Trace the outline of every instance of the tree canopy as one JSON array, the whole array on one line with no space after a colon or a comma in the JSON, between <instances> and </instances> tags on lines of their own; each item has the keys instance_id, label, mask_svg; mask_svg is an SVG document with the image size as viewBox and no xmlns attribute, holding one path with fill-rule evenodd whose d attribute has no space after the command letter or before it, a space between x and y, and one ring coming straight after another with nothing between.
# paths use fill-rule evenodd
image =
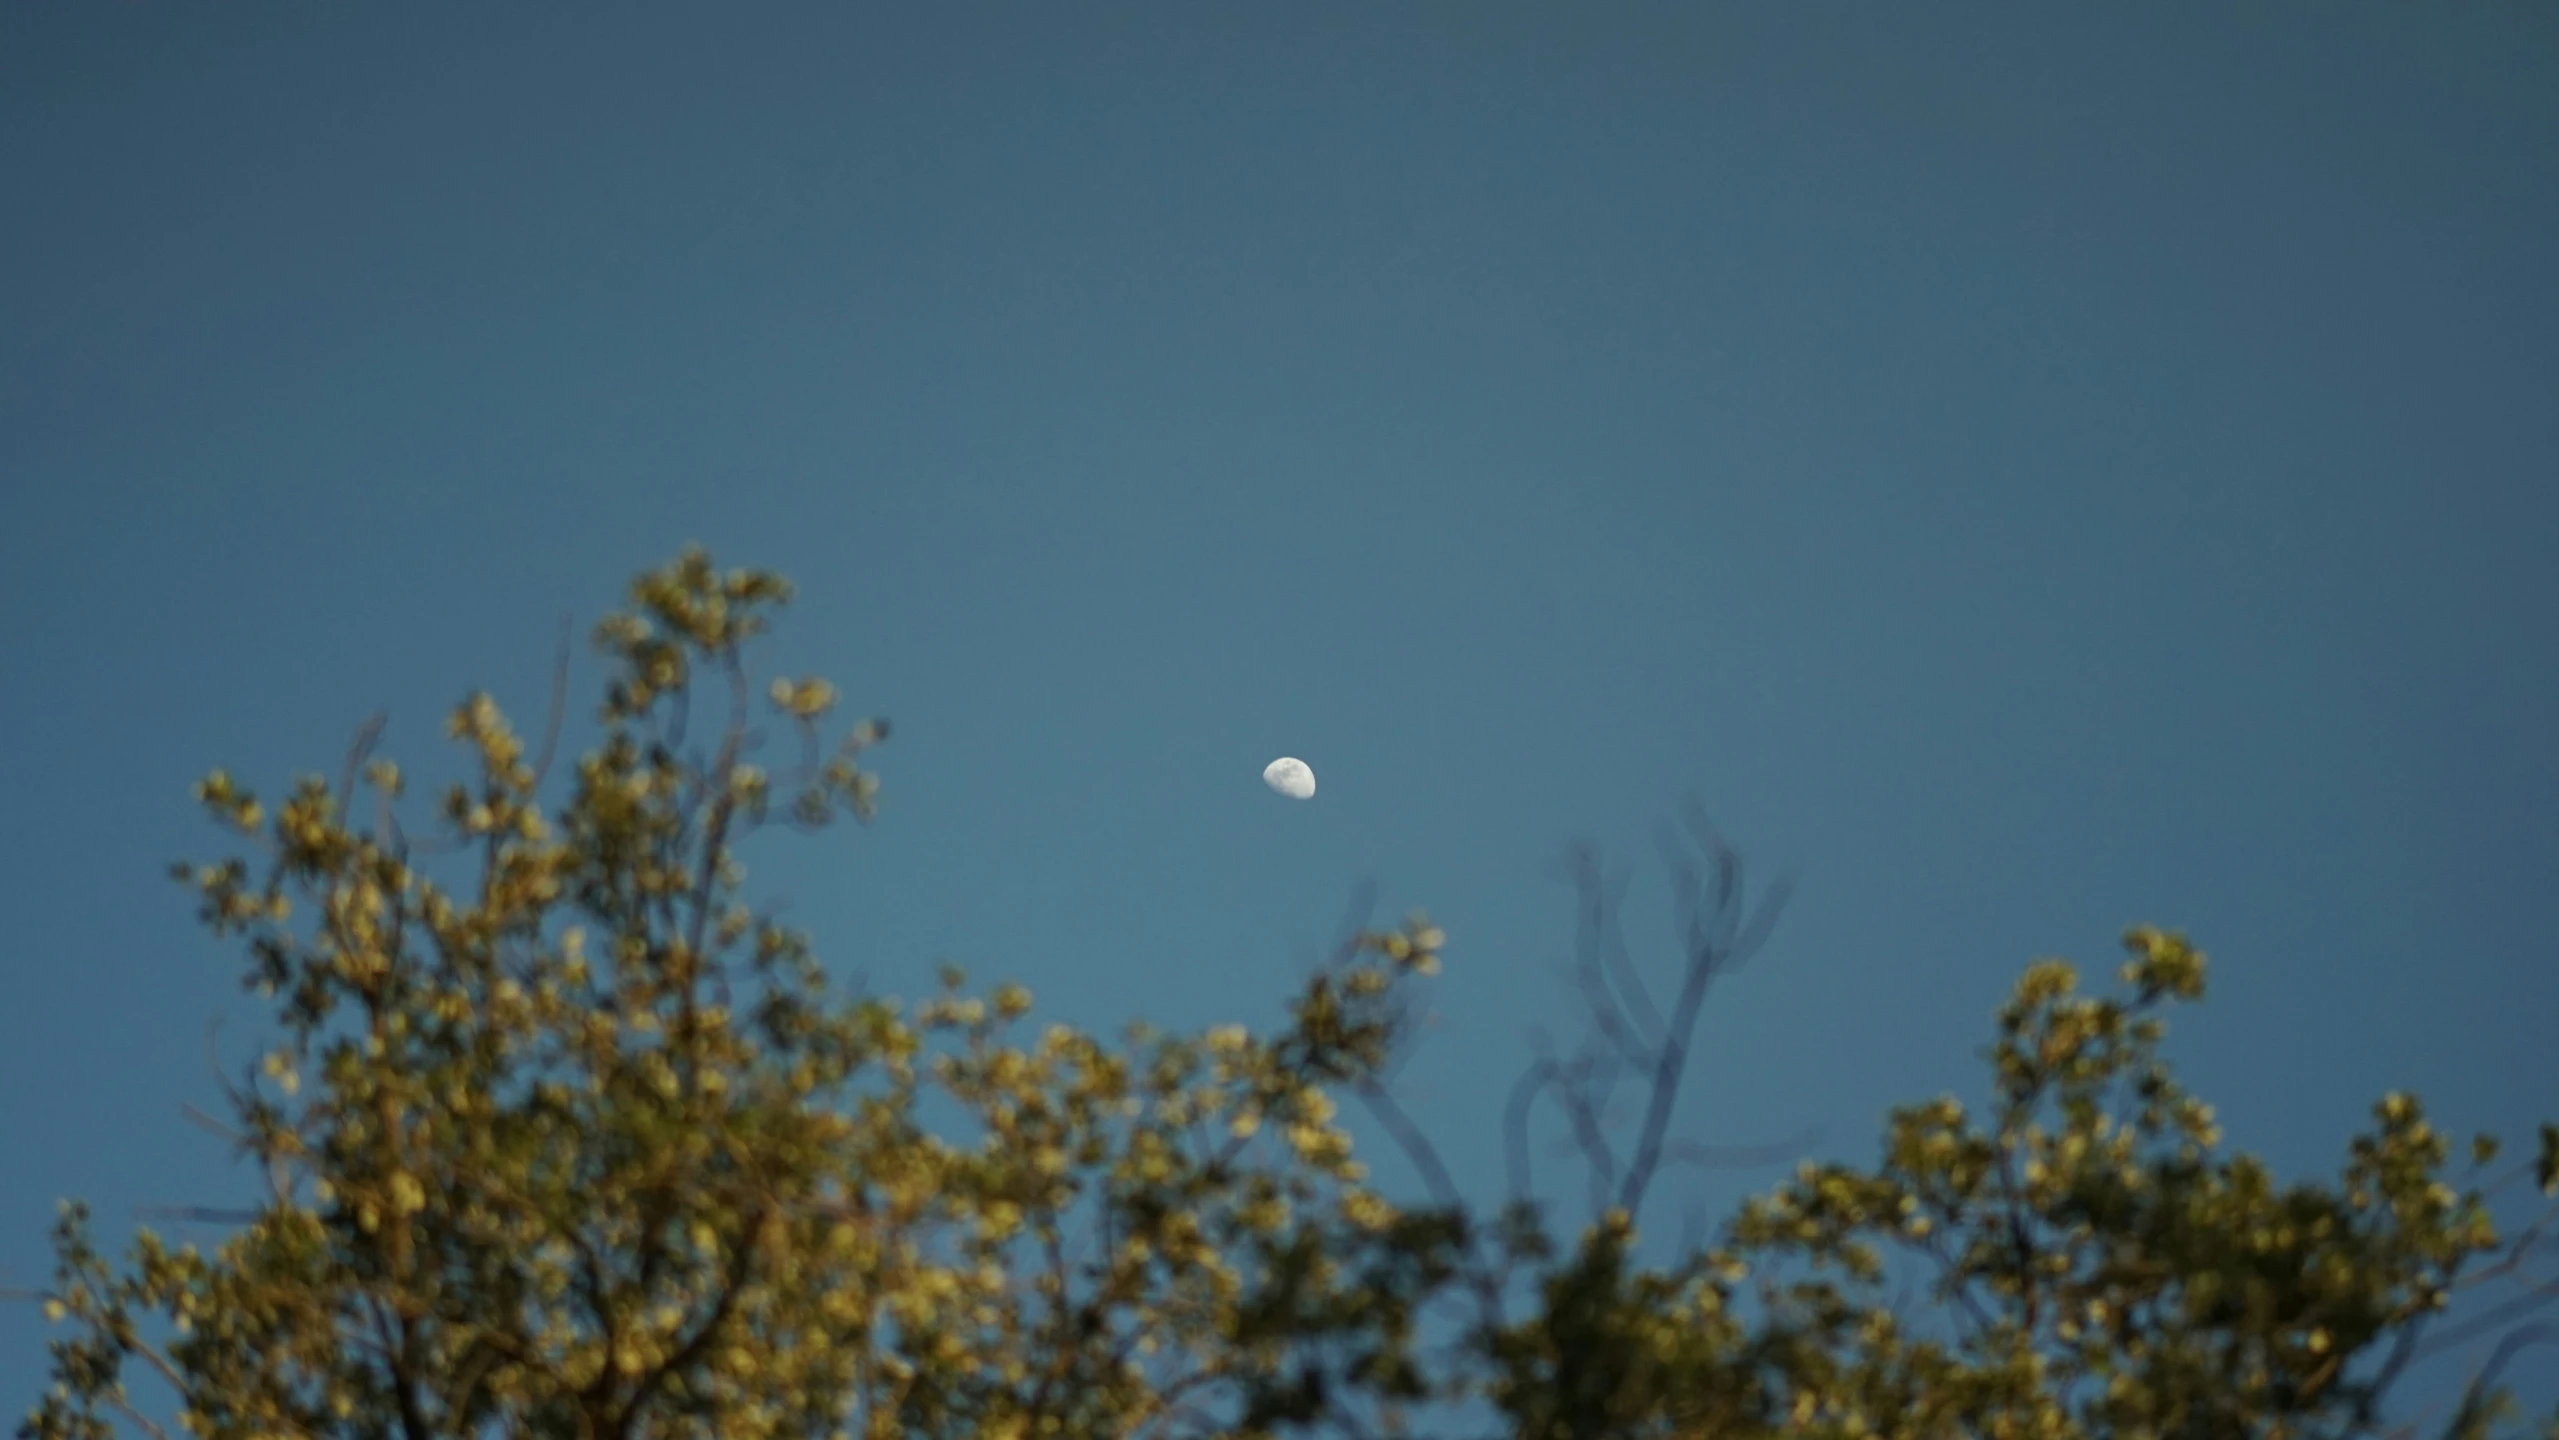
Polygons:
<instances>
[{"instance_id":1,"label":"tree canopy","mask_svg":"<svg viewBox=\"0 0 2559 1440\"><path fill-rule=\"evenodd\" d=\"M337 777L307 776L273 807L218 771L196 796L250 853L176 871L275 1011L277 1043L227 1088L235 1143L267 1184L209 1252L141 1232L112 1260L74 1203L56 1227L54 1386L19 1431L34 1440L185 1429L203 1437L1249 1436L1254 1435L2305 1437L2400 1434L2392 1388L2432 1350L2502 1337L2439 1433L2471 1437L2500 1420L2501 1373L2532 1345L2554 1343L2545 1212L2507 1233L2494 1214L2508 1190L2559 1190L2559 1127L2543 1126L2536 1159L2500 1168L2493 1140L2456 1147L2408 1095L2383 1096L2332 1182L2287 1182L2224 1138L2161 1055L2167 1010L2203 996L2205 957L2176 933L2134 930L2115 990L2089 994L2067 964L2034 965L1998 1013L1986 1107L1939 1098L1894 1111L1872 1165L1810 1164L1664 1260L1635 1227L1663 1170L1685 1050L1710 980L1765 937L1775 905L1748 904L1738 858L1705 826L1680 889L1692 943L1664 1005L1609 946L1604 886L1584 884L1589 1045L1530 1067L1512 1106L1514 1139L1541 1102L1576 1136L1597 1219L1576 1229L1519 1183L1506 1205L1461 1196L1387 1086L1447 939L1425 918L1358 935L1294 993L1279 1029L1102 1035L1035 1021L1031 995L946 971L933 997L905 1007L832 986L807 937L751 904L737 847L755 829L870 818L882 722L839 723L824 679L754 680L748 653L791 587L692 551L644 577L594 636L609 668L596 742L549 806L561 697L535 753L486 694L466 698L447 723L475 773L439 793L430 835L401 824L402 772L363 738ZM1424 1185L1392 1196L1355 1154L1344 1107L1363 1107ZM1645 1099L1631 1136L1608 1130L1606 1097L1630 1085Z\"/></svg>"}]
</instances>

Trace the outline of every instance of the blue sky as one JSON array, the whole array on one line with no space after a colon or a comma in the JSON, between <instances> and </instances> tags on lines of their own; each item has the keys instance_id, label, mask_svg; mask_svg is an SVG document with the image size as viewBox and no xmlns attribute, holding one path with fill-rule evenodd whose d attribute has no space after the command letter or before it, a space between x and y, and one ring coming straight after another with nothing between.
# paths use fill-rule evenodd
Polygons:
<instances>
[{"instance_id":1,"label":"blue sky","mask_svg":"<svg viewBox=\"0 0 2559 1440\"><path fill-rule=\"evenodd\" d=\"M768 662L825 674L895 726L878 825L756 854L837 971L913 995L946 956L1081 1023L1269 1021L1362 880L1451 931L1437 1032L1405 1084L1467 1181L1492 1193L1501 1091L1568 998L1550 970L1571 936L1555 857L1584 837L1641 871L1628 918L1657 966L1670 960L1650 831L1694 793L1764 867L1800 866L1802 889L1770 952L1709 1003L1687 1132L1737 1144L1825 1126L1831 1154L1866 1155L1885 1106L1975 1084L1991 1009L2027 960L2059 952L2110 972L2125 924L2182 926L2215 957L2213 999L2177 1026L2175 1052L2241 1144L2323 1171L2384 1088L2414 1089L2452 1126L2522 1134L2559 1110L2548 898L2559 889L2559 285L2559 12L2532 6L1613 6L760 7L212 9L19 5L0 13L0 793L0 904L12 918L0 1047L0 1283L40 1281L54 1198L87 1195L117 1231L138 1204L223 1201L249 1183L179 1108L214 1101L203 1030L222 1015L235 1064L257 1016L163 867L221 852L184 788L217 764L268 789L335 759L377 706L410 770L441 774L443 711L474 685L537 719L561 614L589 625L633 574L693 540L801 583ZM0 1307L0 1400L35 1395L43 1326ZM1322 793L1290 805L1257 780L1277 753L1311 761ZM1775 1172L1703 1182L1719 1204Z\"/></svg>"}]
</instances>

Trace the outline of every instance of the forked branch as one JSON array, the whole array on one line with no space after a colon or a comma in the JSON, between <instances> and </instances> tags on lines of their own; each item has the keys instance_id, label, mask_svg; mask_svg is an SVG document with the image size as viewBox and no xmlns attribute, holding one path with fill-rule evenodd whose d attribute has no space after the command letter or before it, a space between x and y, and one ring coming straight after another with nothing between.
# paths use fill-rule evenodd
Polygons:
<instances>
[{"instance_id":1,"label":"forked branch","mask_svg":"<svg viewBox=\"0 0 2559 1440\"><path fill-rule=\"evenodd\" d=\"M1607 875L1593 846L1577 845L1566 857L1565 870L1576 891L1576 940L1570 978L1589 1012L1591 1038L1569 1062L1543 1052L1515 1084L1505 1115L1505 1143L1514 1200L1532 1199L1527 1147L1532 1113L1542 1097L1562 1110L1588 1170L1594 1209L1609 1205L1635 1216L1664 1164L1743 1164L1783 1158L1812 1142L1804 1135L1782 1146L1717 1147L1672 1137L1671 1123L1706 995L1717 978L1763 948L1793 889L1792 877L1782 877L1751 899L1742 860L1693 801L1684 810L1685 837L1667 837L1664 846L1673 884L1675 925L1682 952L1681 972L1666 1012L1656 1001L1627 950L1618 914L1627 882ZM1609 1101L1621 1082L1631 1080L1643 1089L1641 1117L1623 1150L1609 1138Z\"/></svg>"}]
</instances>

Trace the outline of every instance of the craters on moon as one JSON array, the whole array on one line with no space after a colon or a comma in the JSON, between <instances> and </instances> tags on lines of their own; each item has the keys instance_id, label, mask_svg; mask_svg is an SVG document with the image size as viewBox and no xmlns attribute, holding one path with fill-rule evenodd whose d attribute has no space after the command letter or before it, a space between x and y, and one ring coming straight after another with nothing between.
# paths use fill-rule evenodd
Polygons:
<instances>
[{"instance_id":1,"label":"craters on moon","mask_svg":"<svg viewBox=\"0 0 2559 1440\"><path fill-rule=\"evenodd\" d=\"M1304 761L1291 757L1282 757L1270 763L1263 772L1263 778L1269 787L1283 796L1299 800L1310 798L1316 791L1316 781L1313 771Z\"/></svg>"}]
</instances>

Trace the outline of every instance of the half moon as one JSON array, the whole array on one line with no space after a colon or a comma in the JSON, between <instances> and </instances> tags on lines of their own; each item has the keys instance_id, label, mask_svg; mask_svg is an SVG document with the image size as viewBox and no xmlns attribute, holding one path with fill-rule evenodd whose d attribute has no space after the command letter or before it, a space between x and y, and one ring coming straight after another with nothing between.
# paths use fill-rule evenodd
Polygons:
<instances>
[{"instance_id":1,"label":"half moon","mask_svg":"<svg viewBox=\"0 0 2559 1440\"><path fill-rule=\"evenodd\" d=\"M1311 797L1316 791L1316 779L1311 769L1304 761L1291 757L1282 757L1272 762L1263 772L1264 781L1273 790L1292 799L1303 800Z\"/></svg>"}]
</instances>

